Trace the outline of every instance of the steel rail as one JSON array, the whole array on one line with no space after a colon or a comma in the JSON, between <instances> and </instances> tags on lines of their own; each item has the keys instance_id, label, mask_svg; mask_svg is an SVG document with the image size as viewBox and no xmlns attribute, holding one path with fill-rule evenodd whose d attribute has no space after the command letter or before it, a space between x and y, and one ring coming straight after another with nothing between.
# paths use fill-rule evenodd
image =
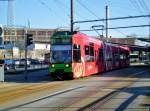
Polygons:
<instances>
[{"instance_id":1,"label":"steel rail","mask_svg":"<svg viewBox=\"0 0 150 111\"><path fill-rule=\"evenodd\" d=\"M116 89L118 90L113 91L99 99L98 99L95 101L83 107L76 111L90 110L88 109L93 110L100 109L103 105L110 101L111 99L115 97L119 94L121 93L119 92L123 92L121 91L125 90L131 86L141 78L138 78L138 79L132 82L131 82L126 86L122 88ZM137 75L144 73L150 70L146 70L144 71L143 71L130 75L132 76L127 76L132 78L135 77Z\"/></svg>"}]
</instances>

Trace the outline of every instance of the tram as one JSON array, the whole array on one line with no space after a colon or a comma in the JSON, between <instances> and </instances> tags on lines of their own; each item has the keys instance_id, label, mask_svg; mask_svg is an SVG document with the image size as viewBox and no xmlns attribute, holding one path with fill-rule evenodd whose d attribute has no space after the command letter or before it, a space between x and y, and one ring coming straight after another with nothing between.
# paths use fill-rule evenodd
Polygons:
<instances>
[{"instance_id":1,"label":"tram","mask_svg":"<svg viewBox=\"0 0 150 111\"><path fill-rule=\"evenodd\" d=\"M64 31L60 32L55 32L51 38L50 59L49 73L51 77L63 80L64 79L70 79L83 77L92 75L93 74L97 74L101 72L107 71L119 68L121 68L129 66L129 48L104 42L96 38L88 36L84 34L77 32L73 34L67 31Z\"/></svg>"}]
</instances>

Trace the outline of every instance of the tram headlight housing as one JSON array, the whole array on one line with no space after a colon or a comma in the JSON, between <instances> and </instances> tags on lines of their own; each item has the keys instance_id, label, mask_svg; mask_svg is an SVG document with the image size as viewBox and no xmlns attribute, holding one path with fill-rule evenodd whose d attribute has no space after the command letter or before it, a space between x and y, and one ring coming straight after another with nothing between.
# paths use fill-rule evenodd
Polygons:
<instances>
[{"instance_id":1,"label":"tram headlight housing","mask_svg":"<svg viewBox=\"0 0 150 111\"><path fill-rule=\"evenodd\" d=\"M69 67L69 64L66 64L65 67Z\"/></svg>"},{"instance_id":2,"label":"tram headlight housing","mask_svg":"<svg viewBox=\"0 0 150 111\"><path fill-rule=\"evenodd\" d=\"M51 67L55 67L54 63L53 65L52 63Z\"/></svg>"}]
</instances>

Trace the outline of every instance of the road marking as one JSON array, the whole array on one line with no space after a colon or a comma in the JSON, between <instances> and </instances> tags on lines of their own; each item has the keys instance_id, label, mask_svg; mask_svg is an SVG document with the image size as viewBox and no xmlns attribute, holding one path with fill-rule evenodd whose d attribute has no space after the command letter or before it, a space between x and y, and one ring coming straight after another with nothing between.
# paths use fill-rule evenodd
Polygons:
<instances>
[{"instance_id":1,"label":"road marking","mask_svg":"<svg viewBox=\"0 0 150 111\"><path fill-rule=\"evenodd\" d=\"M4 111L12 110L17 108L22 107L26 105L28 105L42 100L56 96L62 94L72 91L85 87L86 86L82 86L78 87L72 88L62 91L55 92L55 93L45 97L43 97L39 99L37 99L33 101L29 102L19 105L8 108L2 109Z\"/></svg>"}]
</instances>

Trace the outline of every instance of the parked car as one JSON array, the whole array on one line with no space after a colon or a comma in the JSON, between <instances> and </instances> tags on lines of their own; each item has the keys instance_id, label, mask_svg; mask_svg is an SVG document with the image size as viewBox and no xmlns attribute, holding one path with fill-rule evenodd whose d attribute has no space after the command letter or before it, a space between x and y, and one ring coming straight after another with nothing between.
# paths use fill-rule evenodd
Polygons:
<instances>
[{"instance_id":1,"label":"parked car","mask_svg":"<svg viewBox=\"0 0 150 111\"><path fill-rule=\"evenodd\" d=\"M24 67L25 65L25 59L17 59L19 60L15 60L15 66L18 67ZM31 61L27 60L27 66L30 67L31 63Z\"/></svg>"},{"instance_id":2,"label":"parked car","mask_svg":"<svg viewBox=\"0 0 150 111\"><path fill-rule=\"evenodd\" d=\"M30 61L30 64L33 65L39 65L40 63L38 60L29 58L28 61Z\"/></svg>"},{"instance_id":3,"label":"parked car","mask_svg":"<svg viewBox=\"0 0 150 111\"><path fill-rule=\"evenodd\" d=\"M11 59L5 59L4 62L4 70L15 70L15 61Z\"/></svg>"}]
</instances>

